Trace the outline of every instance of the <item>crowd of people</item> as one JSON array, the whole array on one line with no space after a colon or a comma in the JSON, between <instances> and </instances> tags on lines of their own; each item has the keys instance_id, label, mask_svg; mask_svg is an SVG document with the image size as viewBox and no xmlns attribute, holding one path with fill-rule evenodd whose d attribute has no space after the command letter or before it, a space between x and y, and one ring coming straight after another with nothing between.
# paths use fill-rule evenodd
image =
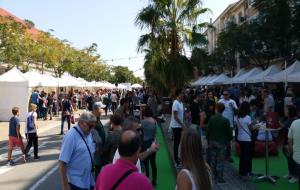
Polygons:
<instances>
[{"instance_id":1,"label":"crowd of people","mask_svg":"<svg viewBox=\"0 0 300 190\"><path fill-rule=\"evenodd\" d=\"M152 89L147 90L119 91L99 90L95 92L88 90L72 90L66 94L49 93L34 91L31 97L30 110L27 116L25 131L28 142L25 149L20 131L20 123L18 118L19 110L16 106L12 111L13 115L9 123L9 141L8 164L14 164L11 158L12 150L15 146L21 147L25 160L30 156L28 152L33 144L34 150L34 158L39 160L38 149L37 119L45 120L61 113L61 127L60 134L64 136L59 157L59 168L63 189L94 189L98 190L119 189L153 189L157 184L157 175L156 154L160 147L156 137L156 133L161 121L159 116L162 108L160 100ZM228 89L196 89L176 90L171 110L170 132L172 130L173 148L173 156L175 165L178 170L176 190L212 189L214 179L218 183L226 183L224 176L224 165L226 161L233 162L231 155L233 144L238 145L240 150L239 173L242 180L249 180L253 176L252 165L256 140L264 141L269 140L279 142L287 159L289 175L283 176L291 183L298 182L300 167L300 127L299 112L300 108L299 99L295 94L292 88L288 88L284 98L278 102L279 98L267 89L256 89L232 87ZM260 129L264 124L268 127L280 127L279 133L270 133ZM75 123L73 116L77 109L86 109L80 115L77 123L71 129L71 123ZM101 121L102 114L107 114L112 111L108 125L103 125ZM68 132L64 134L64 124L66 120L68 124Z\"/></svg>"},{"instance_id":2,"label":"crowd of people","mask_svg":"<svg viewBox=\"0 0 300 190\"><path fill-rule=\"evenodd\" d=\"M180 181L185 180L184 184L192 188L181 188L184 189L211 189L211 183L213 178L218 183L226 183L224 176L224 165L226 161L230 162L234 162L231 155L232 151L231 147L237 147L234 149L239 149L239 174L241 179L248 181L255 175L252 170L252 160L255 154L256 140L261 142L268 141L275 142L277 148L283 147L283 152L287 159L289 173L283 177L291 183L296 183L299 179L300 170L299 165L300 141L299 137L300 133L300 100L293 88L289 87L284 95L280 98L276 92L265 88L258 89L230 87L229 89L212 88L177 90L175 99L172 106L172 115L169 129L172 131L174 144L174 160L176 168L182 169L178 178ZM200 174L193 167L188 167L184 160L186 149L182 149L183 144L185 143L183 139L185 131L191 129L197 132L201 144L201 148L191 150L187 153L190 158L189 163L203 161L201 169L202 175L202 182L194 183L200 178ZM278 128L277 132L272 132L264 130L265 127L270 128ZM200 151L204 155L193 158L193 155L198 155ZM188 177L182 177L183 174Z\"/></svg>"}]
</instances>

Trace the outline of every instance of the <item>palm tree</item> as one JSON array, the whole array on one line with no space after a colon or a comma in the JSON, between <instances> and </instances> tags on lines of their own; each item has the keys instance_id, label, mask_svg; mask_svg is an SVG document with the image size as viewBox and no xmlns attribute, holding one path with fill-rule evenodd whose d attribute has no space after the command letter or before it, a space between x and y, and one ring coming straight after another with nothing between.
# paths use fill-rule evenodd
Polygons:
<instances>
[{"instance_id":1,"label":"palm tree","mask_svg":"<svg viewBox=\"0 0 300 190\"><path fill-rule=\"evenodd\" d=\"M203 28L207 27L209 23L199 23L199 16L210 10L201 7L201 0L150 0L149 5L141 10L136 17L136 25L142 29L146 29L150 32L141 36L138 43L138 51L143 51L147 48L145 60L145 73L147 73L146 78L148 80L147 75L150 77L157 76L155 81L160 81L167 89L180 88L187 82L187 79L191 77L192 66L188 59L184 56L186 47L194 47L206 43L206 39L203 33ZM152 69L154 73L150 73Z\"/></svg>"}]
</instances>

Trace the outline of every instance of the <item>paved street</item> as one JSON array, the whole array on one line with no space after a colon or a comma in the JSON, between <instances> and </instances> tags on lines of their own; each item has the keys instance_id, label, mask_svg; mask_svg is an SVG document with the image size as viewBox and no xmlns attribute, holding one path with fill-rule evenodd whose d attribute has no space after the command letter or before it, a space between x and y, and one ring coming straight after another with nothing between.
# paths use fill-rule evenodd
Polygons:
<instances>
[{"instance_id":1,"label":"paved street","mask_svg":"<svg viewBox=\"0 0 300 190\"><path fill-rule=\"evenodd\" d=\"M23 164L21 157L21 151L13 151L14 159L17 163L13 166L7 166L7 131L7 122L0 122L1 131L0 156L0 189L21 190L25 189L32 190L54 190L52 189L59 190L60 188L60 182L58 170L58 166L57 161L60 147L63 136L59 135L60 129L60 122L59 118L55 118L54 120L50 121L38 121L39 131L39 154L41 157L41 159L37 161L33 160L33 147L30 152L31 154L31 159L27 163ZM21 132L24 132L24 123L21 123ZM105 123L108 121L104 116L102 122ZM67 125L65 122L65 129L67 129Z\"/></svg>"}]
</instances>

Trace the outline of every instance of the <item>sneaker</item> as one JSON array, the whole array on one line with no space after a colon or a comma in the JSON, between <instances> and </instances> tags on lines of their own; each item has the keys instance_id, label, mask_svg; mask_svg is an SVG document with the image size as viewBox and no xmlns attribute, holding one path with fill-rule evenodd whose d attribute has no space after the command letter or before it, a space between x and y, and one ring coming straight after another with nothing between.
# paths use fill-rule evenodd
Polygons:
<instances>
[{"instance_id":1,"label":"sneaker","mask_svg":"<svg viewBox=\"0 0 300 190\"><path fill-rule=\"evenodd\" d=\"M283 179L289 180L293 177L288 174L282 177L285 178Z\"/></svg>"},{"instance_id":2,"label":"sneaker","mask_svg":"<svg viewBox=\"0 0 300 190\"><path fill-rule=\"evenodd\" d=\"M30 154L25 154L25 158L26 160L30 158L31 157Z\"/></svg>"},{"instance_id":3,"label":"sneaker","mask_svg":"<svg viewBox=\"0 0 300 190\"><path fill-rule=\"evenodd\" d=\"M12 160L8 160L7 165L12 166L16 163Z\"/></svg>"},{"instance_id":4,"label":"sneaker","mask_svg":"<svg viewBox=\"0 0 300 190\"><path fill-rule=\"evenodd\" d=\"M40 158L40 156L36 156L38 157L34 157L34 160L39 160Z\"/></svg>"},{"instance_id":5,"label":"sneaker","mask_svg":"<svg viewBox=\"0 0 300 190\"><path fill-rule=\"evenodd\" d=\"M291 176L290 180L287 181L290 183L294 183L298 182L298 178L292 177Z\"/></svg>"}]
</instances>

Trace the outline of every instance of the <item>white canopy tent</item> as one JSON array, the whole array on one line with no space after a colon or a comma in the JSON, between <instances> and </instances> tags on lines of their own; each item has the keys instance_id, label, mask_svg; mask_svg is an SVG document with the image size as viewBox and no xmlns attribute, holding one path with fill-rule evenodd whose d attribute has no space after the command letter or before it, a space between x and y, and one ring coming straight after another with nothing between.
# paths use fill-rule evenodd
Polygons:
<instances>
[{"instance_id":1,"label":"white canopy tent","mask_svg":"<svg viewBox=\"0 0 300 190\"><path fill-rule=\"evenodd\" d=\"M208 76L204 76L206 77L202 77L192 83L191 82L191 86L200 86L200 83L205 80L206 80L207 77L210 77Z\"/></svg>"},{"instance_id":2,"label":"white canopy tent","mask_svg":"<svg viewBox=\"0 0 300 190\"><path fill-rule=\"evenodd\" d=\"M283 82L288 81L288 79L290 75L294 75L296 73L300 73L300 61L296 60L298 61L296 61L290 66L284 70L272 76L268 77L265 78L265 82L271 82L269 83L276 82Z\"/></svg>"},{"instance_id":3,"label":"white canopy tent","mask_svg":"<svg viewBox=\"0 0 300 190\"><path fill-rule=\"evenodd\" d=\"M9 121L9 120L12 115L12 111L11 113L12 108L16 106L20 108L20 119L21 121L25 121L27 112L28 112L28 104L30 95L29 94L29 82L24 76L18 69L14 67L9 71L0 76L0 87L1 91L0 96L1 101L0 102L0 121Z\"/></svg>"},{"instance_id":4,"label":"white canopy tent","mask_svg":"<svg viewBox=\"0 0 300 190\"><path fill-rule=\"evenodd\" d=\"M144 87L143 86L139 84L136 83L136 84L131 85L131 88L139 89Z\"/></svg>"},{"instance_id":5,"label":"white canopy tent","mask_svg":"<svg viewBox=\"0 0 300 190\"><path fill-rule=\"evenodd\" d=\"M298 72L293 74L292 74L287 77L287 82L291 82L300 83L300 72Z\"/></svg>"},{"instance_id":6,"label":"white canopy tent","mask_svg":"<svg viewBox=\"0 0 300 190\"><path fill-rule=\"evenodd\" d=\"M233 79L232 81L231 79L231 83L236 84L242 84L247 82L247 79L251 78L264 71L260 68L256 67L252 69L246 73L238 77Z\"/></svg>"},{"instance_id":7,"label":"white canopy tent","mask_svg":"<svg viewBox=\"0 0 300 190\"><path fill-rule=\"evenodd\" d=\"M281 70L278 66L274 65L269 66L265 71L264 71L256 75L255 76L245 80L247 81L245 82L250 83L262 83L266 81L264 80L268 77L271 77L276 74L280 72Z\"/></svg>"},{"instance_id":8,"label":"white canopy tent","mask_svg":"<svg viewBox=\"0 0 300 190\"><path fill-rule=\"evenodd\" d=\"M240 69L236 75L232 78L229 80L224 82L224 84L232 84L232 81L237 78L241 76L247 72L245 69Z\"/></svg>"},{"instance_id":9,"label":"white canopy tent","mask_svg":"<svg viewBox=\"0 0 300 190\"><path fill-rule=\"evenodd\" d=\"M39 73L34 71L31 71L26 73L25 72L24 77L28 80L29 84L29 87L57 87L58 85L58 81L57 79L53 77L48 75L42 74Z\"/></svg>"},{"instance_id":10,"label":"white canopy tent","mask_svg":"<svg viewBox=\"0 0 300 190\"><path fill-rule=\"evenodd\" d=\"M223 84L227 81L231 79L231 78L224 74L220 74L220 75L211 81L206 84L209 85L219 85Z\"/></svg>"},{"instance_id":11,"label":"white canopy tent","mask_svg":"<svg viewBox=\"0 0 300 190\"><path fill-rule=\"evenodd\" d=\"M200 85L206 85L210 83L212 81L218 77L218 75L213 75L209 77L208 77L204 80L201 82L200 81Z\"/></svg>"}]
</instances>

